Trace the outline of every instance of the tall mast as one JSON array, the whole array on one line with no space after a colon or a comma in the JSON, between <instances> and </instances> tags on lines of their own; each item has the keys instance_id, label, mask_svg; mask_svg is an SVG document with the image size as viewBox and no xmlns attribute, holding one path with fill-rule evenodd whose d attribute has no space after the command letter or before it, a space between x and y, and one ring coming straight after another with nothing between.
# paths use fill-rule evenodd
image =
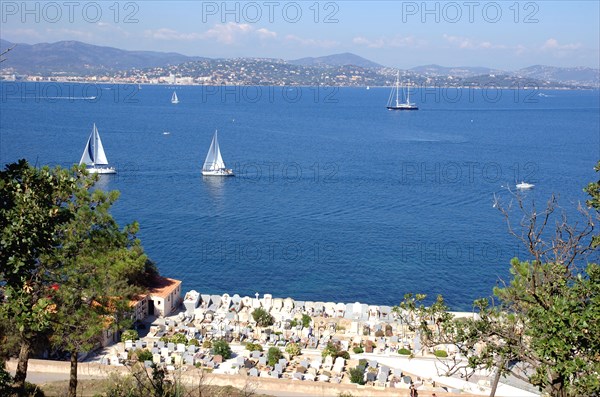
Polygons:
<instances>
[{"instance_id":1,"label":"tall mast","mask_svg":"<svg viewBox=\"0 0 600 397\"><path fill-rule=\"evenodd\" d=\"M396 90L396 106L399 106L399 69L397 73Z\"/></svg>"}]
</instances>

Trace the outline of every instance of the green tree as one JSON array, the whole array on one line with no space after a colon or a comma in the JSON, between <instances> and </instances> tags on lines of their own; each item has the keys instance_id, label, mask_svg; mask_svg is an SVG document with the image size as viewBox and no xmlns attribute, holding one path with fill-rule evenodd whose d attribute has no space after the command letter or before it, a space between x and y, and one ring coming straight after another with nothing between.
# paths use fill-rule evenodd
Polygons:
<instances>
[{"instance_id":1,"label":"green tree","mask_svg":"<svg viewBox=\"0 0 600 397\"><path fill-rule=\"evenodd\" d=\"M273 316L264 309L259 307L252 312L252 317L259 327L266 327L270 326L274 324L274 320Z\"/></svg>"},{"instance_id":2,"label":"green tree","mask_svg":"<svg viewBox=\"0 0 600 397\"><path fill-rule=\"evenodd\" d=\"M474 304L476 314L473 318L457 319L446 314L433 326L422 322L420 327L424 342L431 346L439 344L453 344L458 351L469 358L467 363L450 359L446 373L478 368L496 368L492 396L500 376L509 373L534 385L549 395L557 397L600 395L600 334L596 331L600 320L600 267L586 259L598 248L598 234L593 235L594 224L599 218L600 182L589 184L586 190L591 196L587 203L593 214L583 211L585 221L570 225L563 214L558 214L558 222L553 222L557 205L556 199L552 196L543 212L526 211L523 233L514 232L510 220L510 208L498 206L506 218L511 233L522 241L532 259L527 261L512 259L510 268L511 280L494 288L494 299L478 299ZM447 309L442 303L429 311L429 315L439 315ZM549 225L555 225L551 238L546 230ZM524 204L518 200L520 210L525 211Z\"/></svg>"},{"instance_id":3,"label":"green tree","mask_svg":"<svg viewBox=\"0 0 600 397\"><path fill-rule=\"evenodd\" d=\"M121 342L124 342L128 340L134 341L138 339L139 339L139 335L137 331L136 330L128 329L130 330L125 330L121 335Z\"/></svg>"},{"instance_id":4,"label":"green tree","mask_svg":"<svg viewBox=\"0 0 600 397\"><path fill-rule=\"evenodd\" d=\"M300 346L296 343L294 342L290 342L285 348L286 354L287 352L290 356L290 358L292 358L301 354L301 350Z\"/></svg>"},{"instance_id":5,"label":"green tree","mask_svg":"<svg viewBox=\"0 0 600 397\"><path fill-rule=\"evenodd\" d=\"M273 366L282 358L282 354L281 350L277 347L270 347L267 353L267 358L268 364L269 366Z\"/></svg>"},{"instance_id":6,"label":"green tree","mask_svg":"<svg viewBox=\"0 0 600 397\"><path fill-rule=\"evenodd\" d=\"M309 327L312 320L311 316L303 312L301 320L303 328L307 328Z\"/></svg>"},{"instance_id":7,"label":"green tree","mask_svg":"<svg viewBox=\"0 0 600 397\"><path fill-rule=\"evenodd\" d=\"M144 273L147 259L135 235L138 229L137 224L128 225L122 231L110 214L109 209L118 197L118 192L106 193L100 190L82 190L77 193L76 199L67 204L73 216L72 220L60 228L61 243L47 260L60 265L53 266L55 273L48 275L54 278L54 301L58 307L52 319L52 334L51 341L55 347L68 351L71 357L71 373L69 387L69 395L74 397L77 389L77 359L80 352L88 351L98 343L103 332L110 329L114 332L131 326L129 299L139 291L129 281L137 278L136 273Z\"/></svg>"},{"instance_id":8,"label":"green tree","mask_svg":"<svg viewBox=\"0 0 600 397\"><path fill-rule=\"evenodd\" d=\"M232 351L229 345L226 341L222 339L218 339L212 343L212 353L215 355L221 355L225 360L231 358L232 354Z\"/></svg>"},{"instance_id":9,"label":"green tree","mask_svg":"<svg viewBox=\"0 0 600 397\"><path fill-rule=\"evenodd\" d=\"M60 244L59 230L74 218L68 204L77 198L77 192L83 192L92 185L93 181L79 172L71 172L57 168L52 169L45 167L38 169L31 166L24 159L19 162L7 165L0 175L0 283L5 298L0 307L0 319L9 319L14 323L20 346L17 369L14 379L14 385L17 393L24 393L26 372L32 344L50 329L50 320L56 311L56 304L51 300L52 292L46 275L54 270L55 263L46 260Z\"/></svg>"},{"instance_id":10,"label":"green tree","mask_svg":"<svg viewBox=\"0 0 600 397\"><path fill-rule=\"evenodd\" d=\"M17 393L23 392L28 360L33 343L48 337L54 346L71 354L71 373L69 396L75 396L77 381L77 357L80 352L91 349L98 341L100 334L108 327L113 327L115 331L130 321L128 298L138 291L130 285L132 280L140 279L152 268L135 236L137 224L128 225L121 231L108 211L118 196L117 192L107 193L91 189L98 176L89 176L81 167L74 167L70 170L44 167L39 169L30 166L24 159L17 163L7 165L6 170L0 173L0 221L2 232L0 260L2 264L0 278L6 299L0 306L0 316L15 323L20 341L19 362L14 382Z\"/></svg>"}]
</instances>

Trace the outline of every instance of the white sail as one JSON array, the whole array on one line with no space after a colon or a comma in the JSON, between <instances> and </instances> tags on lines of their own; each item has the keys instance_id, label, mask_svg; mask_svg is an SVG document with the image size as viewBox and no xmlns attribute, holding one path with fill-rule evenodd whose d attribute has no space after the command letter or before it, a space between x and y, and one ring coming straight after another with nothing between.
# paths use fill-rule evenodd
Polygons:
<instances>
[{"instance_id":1,"label":"white sail","mask_svg":"<svg viewBox=\"0 0 600 397\"><path fill-rule=\"evenodd\" d=\"M95 123L94 123L92 132L88 140L79 164L84 164L93 166L98 165L108 165L108 161Z\"/></svg>"},{"instance_id":2,"label":"white sail","mask_svg":"<svg viewBox=\"0 0 600 397\"><path fill-rule=\"evenodd\" d=\"M225 164L222 158L219 146L218 144L217 131L215 131L211 144L204 163L203 167L203 171L215 171L225 169Z\"/></svg>"},{"instance_id":3,"label":"white sail","mask_svg":"<svg viewBox=\"0 0 600 397\"><path fill-rule=\"evenodd\" d=\"M92 132L87 142L79 164L87 166L87 170L91 173L108 174L116 173L116 170L112 167L105 167L109 164L95 123L94 123Z\"/></svg>"},{"instance_id":4,"label":"white sail","mask_svg":"<svg viewBox=\"0 0 600 397\"><path fill-rule=\"evenodd\" d=\"M400 72L398 71L397 77L395 85L392 90L388 99L387 108L390 110L418 110L418 106L415 104L410 102L410 87L407 87L406 102L402 103L400 100L400 91L402 88L400 82ZM395 97L395 105L394 102L394 95Z\"/></svg>"},{"instance_id":5,"label":"white sail","mask_svg":"<svg viewBox=\"0 0 600 397\"><path fill-rule=\"evenodd\" d=\"M171 103L175 104L179 103L179 102L176 92L173 92L171 100Z\"/></svg>"}]
</instances>

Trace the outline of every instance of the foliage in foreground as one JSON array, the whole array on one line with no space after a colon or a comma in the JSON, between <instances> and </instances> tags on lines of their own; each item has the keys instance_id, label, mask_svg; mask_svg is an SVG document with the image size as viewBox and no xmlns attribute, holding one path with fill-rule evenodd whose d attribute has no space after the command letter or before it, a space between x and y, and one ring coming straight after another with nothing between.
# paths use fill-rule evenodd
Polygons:
<instances>
[{"instance_id":1,"label":"foliage in foreground","mask_svg":"<svg viewBox=\"0 0 600 397\"><path fill-rule=\"evenodd\" d=\"M18 394L25 394L25 381L29 356L37 344L50 342L52 348L69 353L71 358L71 381L69 396L75 396L77 381L77 357L79 352L92 349L105 329L117 330L127 324L128 299L138 291L133 285L155 271L136 238L137 224L128 225L121 230L108 211L119 193L91 189L98 177L89 175L79 166L69 170L45 167L37 168L22 160L7 166L0 174L0 292L4 298L0 304L0 320L11 323L11 329L3 328L1 337L17 341L19 346L17 370L14 379L14 386Z\"/></svg>"},{"instance_id":2,"label":"foliage in foreground","mask_svg":"<svg viewBox=\"0 0 600 397\"><path fill-rule=\"evenodd\" d=\"M562 213L554 223L557 200L552 196L543 212L526 211L522 201L518 198L519 208L524 215L521 225L525 231L518 233L513 230L509 209L499 206L508 223L510 232L524 244L531 258L525 261L513 258L510 269L511 279L495 288L493 298L479 299L473 303L477 317L469 318L454 318L450 315L442 297L427 309L421 303L425 297L421 295L416 299L408 294L401 306L412 327L419 330L424 344L435 349L440 345L453 345L456 350L469 359L467 364L455 357L444 360L445 374L462 373L469 377L476 368L496 369L495 385L500 375L511 374L536 386L548 395L556 397L600 395L600 334L597 329L600 322L600 265L587 262L591 254L597 258L600 234L592 234L596 223L600 218L600 181L589 184L586 190L591 198L587 201L588 209L579 208L586 222L570 225ZM595 170L600 171L600 161ZM554 230L546 230L554 224Z\"/></svg>"}]
</instances>

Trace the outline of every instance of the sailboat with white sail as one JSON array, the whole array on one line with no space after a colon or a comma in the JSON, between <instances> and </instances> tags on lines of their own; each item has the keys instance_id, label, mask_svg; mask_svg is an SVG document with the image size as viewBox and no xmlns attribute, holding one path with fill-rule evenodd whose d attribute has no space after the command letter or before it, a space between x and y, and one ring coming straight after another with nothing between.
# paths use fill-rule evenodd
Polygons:
<instances>
[{"instance_id":1,"label":"sailboat with white sail","mask_svg":"<svg viewBox=\"0 0 600 397\"><path fill-rule=\"evenodd\" d=\"M89 173L106 174L112 174L116 173L116 168L108 166L108 161L103 147L102 142L95 123L94 122L92 132L89 137L81 158L79 165L86 165L86 168Z\"/></svg>"},{"instance_id":2,"label":"sailboat with white sail","mask_svg":"<svg viewBox=\"0 0 600 397\"><path fill-rule=\"evenodd\" d=\"M227 169L221 155L219 144L218 145L217 131L214 132L213 138L202 169L202 175L207 176L234 176L233 169Z\"/></svg>"},{"instance_id":3,"label":"sailboat with white sail","mask_svg":"<svg viewBox=\"0 0 600 397\"><path fill-rule=\"evenodd\" d=\"M407 95L406 102L402 103L400 101L399 95L401 89L400 80L400 72L398 71L395 87L392 90L389 97L387 105L387 110L418 110L418 106L415 104L410 102L410 88L407 89ZM394 101L394 93L395 95L395 104Z\"/></svg>"},{"instance_id":4,"label":"sailboat with white sail","mask_svg":"<svg viewBox=\"0 0 600 397\"><path fill-rule=\"evenodd\" d=\"M175 91L174 91L171 98L171 103L174 104L178 104L179 102L178 96L177 95Z\"/></svg>"}]
</instances>

